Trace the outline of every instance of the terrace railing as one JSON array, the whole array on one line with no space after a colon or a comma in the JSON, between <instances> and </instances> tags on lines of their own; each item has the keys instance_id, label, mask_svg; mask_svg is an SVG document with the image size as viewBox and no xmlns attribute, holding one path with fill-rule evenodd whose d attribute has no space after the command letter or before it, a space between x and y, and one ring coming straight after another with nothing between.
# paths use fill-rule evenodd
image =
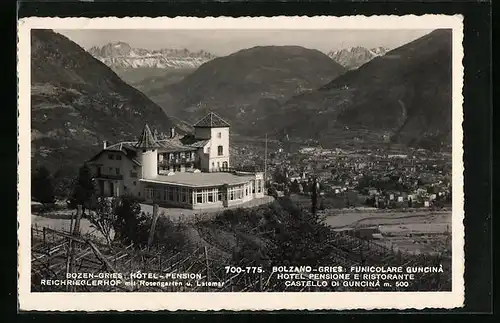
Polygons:
<instances>
[{"instance_id":1,"label":"terrace railing","mask_svg":"<svg viewBox=\"0 0 500 323\"><path fill-rule=\"evenodd\" d=\"M167 166L183 164L188 163L192 163L196 162L196 158L185 157L185 158L166 159L162 159L164 160L158 162L159 165L162 166Z\"/></svg>"}]
</instances>

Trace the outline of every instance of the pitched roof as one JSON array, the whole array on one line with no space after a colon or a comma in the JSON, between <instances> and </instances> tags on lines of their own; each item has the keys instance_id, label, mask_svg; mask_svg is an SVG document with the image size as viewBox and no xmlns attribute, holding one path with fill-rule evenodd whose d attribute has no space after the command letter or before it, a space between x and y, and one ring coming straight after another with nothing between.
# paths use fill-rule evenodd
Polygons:
<instances>
[{"instance_id":1,"label":"pitched roof","mask_svg":"<svg viewBox=\"0 0 500 323\"><path fill-rule=\"evenodd\" d=\"M195 126L193 127L206 128L226 127L230 127L230 124L224 120L219 116L213 112L210 112L210 113L193 125Z\"/></svg>"},{"instance_id":2,"label":"pitched roof","mask_svg":"<svg viewBox=\"0 0 500 323\"><path fill-rule=\"evenodd\" d=\"M205 146L210 140L200 140L196 141L190 144L189 146L196 148L201 148Z\"/></svg>"},{"instance_id":3,"label":"pitched roof","mask_svg":"<svg viewBox=\"0 0 500 323\"><path fill-rule=\"evenodd\" d=\"M124 155L134 163L139 166L141 166L141 164L136 158L135 147L131 144L135 144L135 142L121 142L116 144L115 144L103 149L87 161L92 162L98 159L103 153L107 152L120 153Z\"/></svg>"},{"instance_id":4,"label":"pitched roof","mask_svg":"<svg viewBox=\"0 0 500 323\"><path fill-rule=\"evenodd\" d=\"M195 150L194 148L183 144L178 136L173 138L165 139L157 141L160 146L159 149L160 152L173 152L190 151Z\"/></svg>"},{"instance_id":5,"label":"pitched roof","mask_svg":"<svg viewBox=\"0 0 500 323\"><path fill-rule=\"evenodd\" d=\"M155 149L160 147L160 146L154 137L150 129L148 124L146 123L144 127L140 137L136 145L135 146L136 148L147 149Z\"/></svg>"}]
</instances>

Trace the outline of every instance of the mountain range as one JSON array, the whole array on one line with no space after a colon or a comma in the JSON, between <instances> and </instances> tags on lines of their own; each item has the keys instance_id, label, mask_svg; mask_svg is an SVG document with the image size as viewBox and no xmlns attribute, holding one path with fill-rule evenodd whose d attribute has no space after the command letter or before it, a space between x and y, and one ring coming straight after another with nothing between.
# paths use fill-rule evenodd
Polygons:
<instances>
[{"instance_id":1,"label":"mountain range","mask_svg":"<svg viewBox=\"0 0 500 323\"><path fill-rule=\"evenodd\" d=\"M67 38L50 30L32 30L31 35L31 123L32 155L34 161L57 167L66 164L80 165L94 153L103 140L113 142L139 135L145 121L160 131L168 132L173 125L181 131L190 129L184 123L176 119L167 117L160 107L154 103L138 90L122 81L119 76L103 63L93 57L78 45Z\"/></svg>"},{"instance_id":2,"label":"mountain range","mask_svg":"<svg viewBox=\"0 0 500 323\"><path fill-rule=\"evenodd\" d=\"M214 111L234 125L233 131L242 134L255 127L255 122L275 109L280 109L280 105L293 96L302 93L311 91L326 84L344 72L346 69L319 51L296 46L258 46L242 50L227 56L216 58L202 65L192 73L186 76L179 82L151 91L146 92L150 98L164 108L166 113L183 119L189 122L194 122L209 111Z\"/></svg>"},{"instance_id":3,"label":"mountain range","mask_svg":"<svg viewBox=\"0 0 500 323\"><path fill-rule=\"evenodd\" d=\"M176 68L196 68L206 62L215 58L216 56L210 53L203 51L193 52L186 49L173 49L167 48L156 50L152 50L141 48L134 48L124 42L112 42L100 47L95 46L88 49L90 54L113 69L136 68L157 68L161 69Z\"/></svg>"},{"instance_id":4,"label":"mountain range","mask_svg":"<svg viewBox=\"0 0 500 323\"><path fill-rule=\"evenodd\" d=\"M349 71L316 90L293 97L262 121L264 127L278 135L285 133L297 138L316 138L325 146L335 146L348 141L367 144L384 142L431 149L440 149L451 144L451 124L452 104L451 87L452 81L451 42L452 34L451 30L444 29L434 31L422 37L374 59L354 70Z\"/></svg>"},{"instance_id":5,"label":"mountain range","mask_svg":"<svg viewBox=\"0 0 500 323\"><path fill-rule=\"evenodd\" d=\"M216 56L203 50L195 52L185 49L178 49L166 48L155 50L131 47L128 43L118 41L109 43L103 46L93 46L87 50L90 54L108 66L129 84L146 93L169 85L180 81L187 75L206 62L216 58Z\"/></svg>"},{"instance_id":6,"label":"mountain range","mask_svg":"<svg viewBox=\"0 0 500 323\"><path fill-rule=\"evenodd\" d=\"M329 52L326 54L335 61L349 70L358 68L369 61L376 57L384 55L388 52L388 49L384 47L367 48L359 46L355 46L357 47L352 47Z\"/></svg>"},{"instance_id":7,"label":"mountain range","mask_svg":"<svg viewBox=\"0 0 500 323\"><path fill-rule=\"evenodd\" d=\"M451 142L451 30L437 30L414 41L376 57L356 68L350 70L319 51L296 46L259 46L242 50L228 56L212 58L185 75L180 73L176 82L155 83L155 75L149 79L157 86L145 94L123 81L115 71L67 38L50 30L33 30L31 52L31 88L32 152L33 160L59 167L63 164L79 165L96 151L103 140L113 142L138 135L145 122L163 132L174 126L181 132L190 132L192 123L209 111L214 111L232 123L232 132L249 136L262 137L264 133L278 137L285 133L293 140L315 139L325 146L334 147L348 143L367 145L394 144L434 149L448 147Z\"/></svg>"}]
</instances>

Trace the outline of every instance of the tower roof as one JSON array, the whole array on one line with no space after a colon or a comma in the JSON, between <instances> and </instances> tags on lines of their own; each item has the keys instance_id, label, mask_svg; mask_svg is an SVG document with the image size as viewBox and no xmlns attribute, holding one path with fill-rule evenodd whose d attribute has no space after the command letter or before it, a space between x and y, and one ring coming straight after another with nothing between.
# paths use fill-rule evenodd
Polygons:
<instances>
[{"instance_id":1,"label":"tower roof","mask_svg":"<svg viewBox=\"0 0 500 323\"><path fill-rule=\"evenodd\" d=\"M157 142L150 129L148 124L146 123L139 139L135 146L136 148L147 149L155 149L160 147L159 143Z\"/></svg>"},{"instance_id":2,"label":"tower roof","mask_svg":"<svg viewBox=\"0 0 500 323\"><path fill-rule=\"evenodd\" d=\"M210 112L210 113L196 123L195 122L194 127L205 128L231 127L230 126L230 124L224 120L219 116L213 112Z\"/></svg>"}]
</instances>

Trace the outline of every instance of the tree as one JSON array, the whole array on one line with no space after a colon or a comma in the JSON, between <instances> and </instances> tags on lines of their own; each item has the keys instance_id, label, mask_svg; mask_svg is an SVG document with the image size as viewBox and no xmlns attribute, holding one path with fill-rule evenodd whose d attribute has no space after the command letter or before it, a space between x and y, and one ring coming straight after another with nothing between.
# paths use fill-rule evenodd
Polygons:
<instances>
[{"instance_id":1,"label":"tree","mask_svg":"<svg viewBox=\"0 0 500 323\"><path fill-rule=\"evenodd\" d=\"M92 202L95 197L96 191L92 174L89 165L85 164L79 169L79 173L73 187L73 192L68 202L69 207L74 209L78 205L82 205L82 213L85 214L85 210L91 207Z\"/></svg>"},{"instance_id":2,"label":"tree","mask_svg":"<svg viewBox=\"0 0 500 323\"><path fill-rule=\"evenodd\" d=\"M78 169L75 169L74 165L69 165L65 164L67 165L62 165L55 171L53 175L54 187L54 192L56 196L61 198L66 199L71 196L74 182L75 177L76 179Z\"/></svg>"},{"instance_id":3,"label":"tree","mask_svg":"<svg viewBox=\"0 0 500 323\"><path fill-rule=\"evenodd\" d=\"M299 187L300 185L296 178L291 184L290 190L292 191L290 192L296 193L300 193L300 187Z\"/></svg>"},{"instance_id":4,"label":"tree","mask_svg":"<svg viewBox=\"0 0 500 323\"><path fill-rule=\"evenodd\" d=\"M272 184L268 189L268 195L269 195L275 198L276 200L278 197L278 193L276 188L274 184Z\"/></svg>"},{"instance_id":5,"label":"tree","mask_svg":"<svg viewBox=\"0 0 500 323\"><path fill-rule=\"evenodd\" d=\"M376 200L375 196L374 196L367 198L365 201L365 205L370 206L368 207L372 207L376 206Z\"/></svg>"},{"instance_id":6,"label":"tree","mask_svg":"<svg viewBox=\"0 0 500 323\"><path fill-rule=\"evenodd\" d=\"M117 217L115 211L119 202L115 199L98 198L96 208L94 212L90 212L87 216L90 223L103 235L106 240L108 247L112 248L111 244L113 239L112 236L116 222Z\"/></svg>"},{"instance_id":7,"label":"tree","mask_svg":"<svg viewBox=\"0 0 500 323\"><path fill-rule=\"evenodd\" d=\"M324 199L322 198L320 199L319 210L325 210Z\"/></svg>"},{"instance_id":8,"label":"tree","mask_svg":"<svg viewBox=\"0 0 500 323\"><path fill-rule=\"evenodd\" d=\"M46 167L42 166L33 174L31 186L32 198L46 206L55 202L54 189L51 176L49 171Z\"/></svg>"},{"instance_id":9,"label":"tree","mask_svg":"<svg viewBox=\"0 0 500 323\"><path fill-rule=\"evenodd\" d=\"M301 185L303 189L303 192L306 193L310 192L309 187L310 186L308 182L306 181L302 181Z\"/></svg>"},{"instance_id":10,"label":"tree","mask_svg":"<svg viewBox=\"0 0 500 323\"><path fill-rule=\"evenodd\" d=\"M314 177L311 186L311 212L312 214L316 214L318 203L318 198L319 194L318 189L319 191L319 185L316 177Z\"/></svg>"},{"instance_id":11,"label":"tree","mask_svg":"<svg viewBox=\"0 0 500 323\"><path fill-rule=\"evenodd\" d=\"M125 195L120 198L115 208L115 214L116 218L114 227L115 231L116 239L126 243L132 242L139 245L147 242L149 229L146 223L148 218L141 210L140 204L136 198L132 196Z\"/></svg>"}]
</instances>

